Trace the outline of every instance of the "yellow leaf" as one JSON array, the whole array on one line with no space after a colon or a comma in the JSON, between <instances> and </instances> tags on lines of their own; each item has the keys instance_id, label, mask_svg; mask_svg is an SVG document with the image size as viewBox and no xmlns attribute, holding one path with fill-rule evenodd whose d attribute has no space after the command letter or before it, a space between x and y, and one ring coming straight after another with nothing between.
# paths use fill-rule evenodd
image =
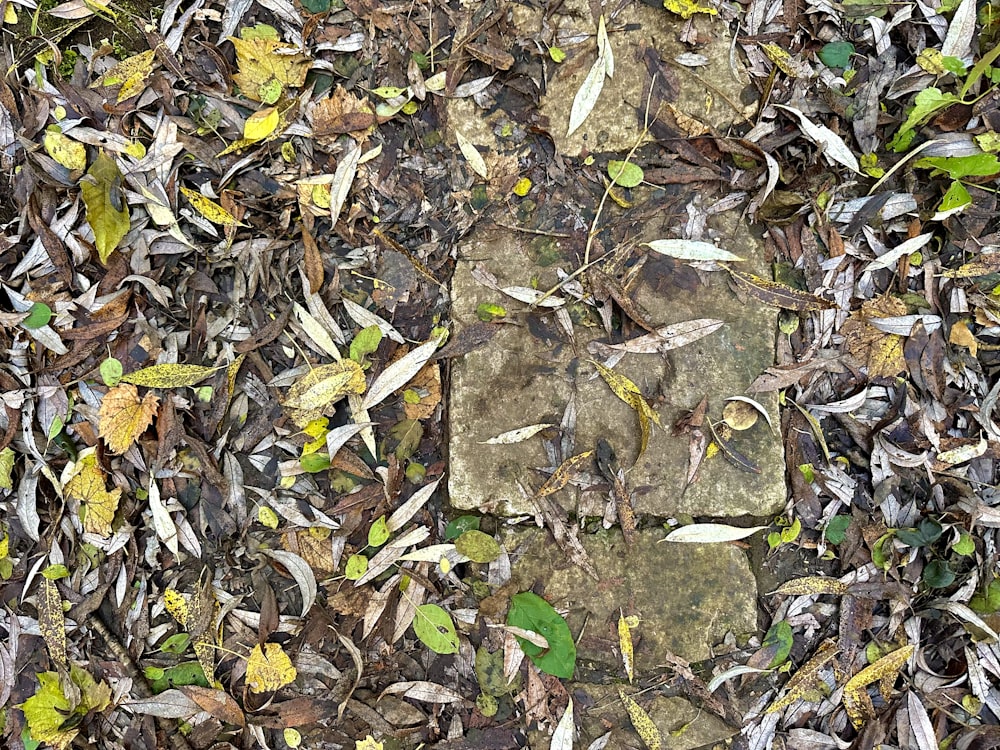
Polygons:
<instances>
[{"instance_id":1,"label":"yellow leaf","mask_svg":"<svg viewBox=\"0 0 1000 750\"><path fill-rule=\"evenodd\" d=\"M962 321L958 321L952 327L949 336L949 343L968 348L972 357L977 357L979 343L970 330L966 322Z\"/></svg>"},{"instance_id":2,"label":"yellow leaf","mask_svg":"<svg viewBox=\"0 0 1000 750\"><path fill-rule=\"evenodd\" d=\"M275 643L266 643L262 649L260 645L255 645L249 656L246 669L246 682L251 692L258 693L274 691L294 681L297 675L296 670L287 654L283 651L280 645Z\"/></svg>"},{"instance_id":3,"label":"yellow leaf","mask_svg":"<svg viewBox=\"0 0 1000 750\"><path fill-rule=\"evenodd\" d=\"M145 430L151 425L158 406L158 398L152 394L148 394L140 400L135 386L127 383L119 383L104 396L99 412L99 436L103 438L112 452L117 454L124 453Z\"/></svg>"},{"instance_id":4,"label":"yellow leaf","mask_svg":"<svg viewBox=\"0 0 1000 750\"><path fill-rule=\"evenodd\" d=\"M873 704L867 692L867 686L876 681L881 682L882 692L887 692L886 685L891 689L891 685L899 671L914 652L915 646L907 645L884 656L855 675L846 683L843 693L843 702L853 726L857 729L861 729L867 721L875 717Z\"/></svg>"},{"instance_id":5,"label":"yellow leaf","mask_svg":"<svg viewBox=\"0 0 1000 750\"><path fill-rule=\"evenodd\" d=\"M313 368L304 377L289 388L284 404L299 427L305 427L309 422L322 416L325 410L348 394L360 394L365 390L366 384L364 373L360 365L349 358L338 362Z\"/></svg>"},{"instance_id":6,"label":"yellow leaf","mask_svg":"<svg viewBox=\"0 0 1000 750\"><path fill-rule=\"evenodd\" d=\"M152 74L155 56L154 50L148 50L123 60L93 83L90 88L122 84L117 97L117 104L140 93L144 90L148 77Z\"/></svg>"},{"instance_id":7,"label":"yellow leaf","mask_svg":"<svg viewBox=\"0 0 1000 750\"><path fill-rule=\"evenodd\" d=\"M83 523L85 531L106 536L110 535L114 516L117 510L122 492L118 487L109 492L106 488L106 477L97 462L96 454L92 452L86 455L81 455L74 470L73 476L64 486L64 496L84 503Z\"/></svg>"},{"instance_id":8,"label":"yellow leaf","mask_svg":"<svg viewBox=\"0 0 1000 750\"><path fill-rule=\"evenodd\" d=\"M269 38L260 38L242 39L235 37L229 37L236 51L236 60L239 71L232 78L245 96L256 101L274 102L284 88L301 86L304 82L311 64L310 58L300 52L294 51L290 54L284 53L290 49L280 40Z\"/></svg>"},{"instance_id":9,"label":"yellow leaf","mask_svg":"<svg viewBox=\"0 0 1000 750\"><path fill-rule=\"evenodd\" d=\"M602 377L612 390L615 395L635 410L639 419L641 432L640 450L636 460L645 452L651 432L651 422L660 425L659 415L652 408L643 396L640 390L631 380L596 361L590 360L595 365Z\"/></svg>"},{"instance_id":10,"label":"yellow leaf","mask_svg":"<svg viewBox=\"0 0 1000 750\"><path fill-rule=\"evenodd\" d=\"M18 17L16 12L16 8L14 4L9 2L5 5L3 23L11 25L16 25L18 21Z\"/></svg>"},{"instance_id":11,"label":"yellow leaf","mask_svg":"<svg viewBox=\"0 0 1000 750\"><path fill-rule=\"evenodd\" d=\"M120 381L151 388L174 388L192 386L204 380L221 368L167 363L147 367L122 376Z\"/></svg>"},{"instance_id":12,"label":"yellow leaf","mask_svg":"<svg viewBox=\"0 0 1000 750\"><path fill-rule=\"evenodd\" d=\"M842 595L848 592L847 585L834 578L819 576L807 576L788 581L780 586L775 593L786 595L806 595L827 594Z\"/></svg>"},{"instance_id":13,"label":"yellow leaf","mask_svg":"<svg viewBox=\"0 0 1000 750\"><path fill-rule=\"evenodd\" d=\"M188 619L188 607L186 599L181 593L171 588L164 590L164 602L167 612L183 627L185 627Z\"/></svg>"},{"instance_id":14,"label":"yellow leaf","mask_svg":"<svg viewBox=\"0 0 1000 750\"><path fill-rule=\"evenodd\" d=\"M37 600L39 630L47 647L52 661L61 668L65 668L68 664L64 615L62 605L62 600L55 582L47 578L42 578L41 587Z\"/></svg>"},{"instance_id":15,"label":"yellow leaf","mask_svg":"<svg viewBox=\"0 0 1000 750\"><path fill-rule=\"evenodd\" d=\"M564 461L538 491L535 496L541 498L554 493L564 488L571 478L578 465L589 459L593 456L595 451L591 450L576 455Z\"/></svg>"},{"instance_id":16,"label":"yellow leaf","mask_svg":"<svg viewBox=\"0 0 1000 750\"><path fill-rule=\"evenodd\" d=\"M74 726L64 728L67 718L73 714L75 707L64 694L58 673L54 672L38 673L39 689L21 705L31 733L31 737L38 742L44 742L60 750L69 746L80 730Z\"/></svg>"},{"instance_id":17,"label":"yellow leaf","mask_svg":"<svg viewBox=\"0 0 1000 750\"><path fill-rule=\"evenodd\" d=\"M53 160L70 170L77 170L82 172L86 167L86 150L84 145L70 138L57 129L46 131L43 141L46 151Z\"/></svg>"},{"instance_id":18,"label":"yellow leaf","mask_svg":"<svg viewBox=\"0 0 1000 750\"><path fill-rule=\"evenodd\" d=\"M661 750L662 746L661 734L655 724L646 712L632 698L625 694L623 689L619 687L619 695L626 708L630 719L637 733L649 750Z\"/></svg>"},{"instance_id":19,"label":"yellow leaf","mask_svg":"<svg viewBox=\"0 0 1000 750\"><path fill-rule=\"evenodd\" d=\"M634 673L634 652L630 625L621 611L618 624L619 645L626 674L630 683L633 681Z\"/></svg>"},{"instance_id":20,"label":"yellow leaf","mask_svg":"<svg viewBox=\"0 0 1000 750\"><path fill-rule=\"evenodd\" d=\"M252 114L246 121L244 127L244 139L251 141L258 141L268 137L273 133L279 124L280 118L277 108L273 107L268 107Z\"/></svg>"},{"instance_id":21,"label":"yellow leaf","mask_svg":"<svg viewBox=\"0 0 1000 750\"><path fill-rule=\"evenodd\" d=\"M356 745L355 750L383 750L383 743L375 741L371 735L367 735L364 740L356 740Z\"/></svg>"},{"instance_id":22,"label":"yellow leaf","mask_svg":"<svg viewBox=\"0 0 1000 750\"><path fill-rule=\"evenodd\" d=\"M130 217L127 204L122 197L121 188L122 175L115 161L102 150L97 157L80 184L82 196L86 207L86 218L93 231L96 245L101 262L106 263L111 254L128 232L130 228Z\"/></svg>"},{"instance_id":23,"label":"yellow leaf","mask_svg":"<svg viewBox=\"0 0 1000 750\"><path fill-rule=\"evenodd\" d=\"M198 213L210 222L226 226L246 226L220 205L196 191L182 186L180 190Z\"/></svg>"},{"instance_id":24,"label":"yellow leaf","mask_svg":"<svg viewBox=\"0 0 1000 750\"><path fill-rule=\"evenodd\" d=\"M821 672L833 659L838 652L835 643L831 641L825 641L817 651L792 677L787 684L788 692L781 698L772 703L767 709L765 713L772 713L783 709L798 700L806 698L808 692L815 690L815 686L820 685Z\"/></svg>"},{"instance_id":25,"label":"yellow leaf","mask_svg":"<svg viewBox=\"0 0 1000 750\"><path fill-rule=\"evenodd\" d=\"M705 13L711 15L717 15L717 10L711 7L700 5L692 0L664 0L663 4L666 9L680 16L685 19L689 19L693 15L697 13Z\"/></svg>"},{"instance_id":26,"label":"yellow leaf","mask_svg":"<svg viewBox=\"0 0 1000 750\"><path fill-rule=\"evenodd\" d=\"M530 192L532 185L531 179L527 177L521 177L512 189L512 192L519 197L524 197Z\"/></svg>"},{"instance_id":27,"label":"yellow leaf","mask_svg":"<svg viewBox=\"0 0 1000 750\"><path fill-rule=\"evenodd\" d=\"M279 518L276 512L268 506L260 506L258 510L258 521L263 525L273 530L277 528L279 524Z\"/></svg>"}]
</instances>

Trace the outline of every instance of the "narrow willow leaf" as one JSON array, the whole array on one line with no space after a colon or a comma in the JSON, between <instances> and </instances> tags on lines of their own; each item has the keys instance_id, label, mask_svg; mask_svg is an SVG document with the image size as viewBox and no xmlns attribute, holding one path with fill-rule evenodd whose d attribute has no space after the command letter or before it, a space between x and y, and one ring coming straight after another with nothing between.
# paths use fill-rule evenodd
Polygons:
<instances>
[{"instance_id":1,"label":"narrow willow leaf","mask_svg":"<svg viewBox=\"0 0 1000 750\"><path fill-rule=\"evenodd\" d=\"M631 629L623 613L620 612L618 626L619 646L624 668L628 679L630 683L634 680L634 650Z\"/></svg>"},{"instance_id":2,"label":"narrow willow leaf","mask_svg":"<svg viewBox=\"0 0 1000 750\"><path fill-rule=\"evenodd\" d=\"M552 735L549 750L573 750L573 737L575 728L573 714L573 701L571 697L569 702Z\"/></svg>"},{"instance_id":3,"label":"narrow willow leaf","mask_svg":"<svg viewBox=\"0 0 1000 750\"><path fill-rule=\"evenodd\" d=\"M875 682L891 683L916 649L913 645L907 645L884 656L874 663L863 669L851 678L844 687L843 702L849 717L855 729L861 729L867 721L875 717L873 704L867 692L867 686Z\"/></svg>"},{"instance_id":4,"label":"narrow willow leaf","mask_svg":"<svg viewBox=\"0 0 1000 750\"><path fill-rule=\"evenodd\" d=\"M361 405L363 409L369 409L376 406L392 393L406 385L422 368L434 353L441 342L441 338L433 338L410 352L391 364L377 377L368 390Z\"/></svg>"},{"instance_id":5,"label":"narrow willow leaf","mask_svg":"<svg viewBox=\"0 0 1000 750\"><path fill-rule=\"evenodd\" d=\"M625 706L630 719L640 738L649 750L662 750L662 740L659 730L644 709L625 693L623 688L619 688L619 694L622 701Z\"/></svg>"},{"instance_id":6,"label":"narrow willow leaf","mask_svg":"<svg viewBox=\"0 0 1000 750\"><path fill-rule=\"evenodd\" d=\"M174 364L167 363L147 367L121 376L121 381L145 387L166 389L193 386L215 373L221 367L210 367L194 365Z\"/></svg>"},{"instance_id":7,"label":"narrow willow leaf","mask_svg":"<svg viewBox=\"0 0 1000 750\"><path fill-rule=\"evenodd\" d=\"M772 713L783 709L798 700L803 699L809 693L815 691L816 686L820 684L821 671L831 663L838 652L834 641L827 641L822 644L814 655L792 676L787 685L787 691L785 695L771 704L767 709L765 713Z\"/></svg>"},{"instance_id":8,"label":"narrow willow leaf","mask_svg":"<svg viewBox=\"0 0 1000 750\"><path fill-rule=\"evenodd\" d=\"M106 263L112 252L116 249L131 227L128 207L122 198L120 186L122 175L115 161L102 150L80 183L81 192L86 209L87 220L93 231L96 245L101 262Z\"/></svg>"},{"instance_id":9,"label":"narrow willow leaf","mask_svg":"<svg viewBox=\"0 0 1000 750\"><path fill-rule=\"evenodd\" d=\"M67 643L64 615L62 605L62 600L55 582L43 577L37 603L39 618L39 630L47 647L51 660L62 669L68 666Z\"/></svg>"},{"instance_id":10,"label":"narrow willow leaf","mask_svg":"<svg viewBox=\"0 0 1000 750\"><path fill-rule=\"evenodd\" d=\"M765 526L739 527L716 523L695 523L679 527L673 531L662 541L689 543L722 543L740 540L748 537L769 527Z\"/></svg>"},{"instance_id":11,"label":"narrow willow leaf","mask_svg":"<svg viewBox=\"0 0 1000 750\"><path fill-rule=\"evenodd\" d=\"M678 239L664 239L643 243L659 254L683 260L698 261L716 261L720 262L741 261L745 260L744 258L708 242Z\"/></svg>"},{"instance_id":12,"label":"narrow willow leaf","mask_svg":"<svg viewBox=\"0 0 1000 750\"><path fill-rule=\"evenodd\" d=\"M606 41L607 35L605 18L602 14L599 20L598 36L599 54L576 95L571 110L567 136L572 135L583 123L592 111L599 97L603 87L605 76L612 77L614 70L613 56L609 45Z\"/></svg>"},{"instance_id":13,"label":"narrow willow leaf","mask_svg":"<svg viewBox=\"0 0 1000 750\"><path fill-rule=\"evenodd\" d=\"M758 300L769 305L798 312L809 312L834 308L835 304L830 301L790 287L746 272L729 269L730 274L737 286Z\"/></svg>"},{"instance_id":14,"label":"narrow willow leaf","mask_svg":"<svg viewBox=\"0 0 1000 750\"><path fill-rule=\"evenodd\" d=\"M238 221L235 217L219 204L203 195L199 192L182 186L180 191L188 200L196 211L203 217L213 223L225 226L247 226Z\"/></svg>"},{"instance_id":15,"label":"narrow willow leaf","mask_svg":"<svg viewBox=\"0 0 1000 750\"><path fill-rule=\"evenodd\" d=\"M488 178L487 166L483 157L474 144L460 131L456 130L455 133L460 150L468 162L471 169L477 174L485 179Z\"/></svg>"},{"instance_id":16,"label":"narrow willow leaf","mask_svg":"<svg viewBox=\"0 0 1000 750\"><path fill-rule=\"evenodd\" d=\"M849 586L834 578L819 576L806 576L789 581L781 585L774 593L786 595L806 595L829 594L842 595L847 593Z\"/></svg>"},{"instance_id":17,"label":"narrow willow leaf","mask_svg":"<svg viewBox=\"0 0 1000 750\"><path fill-rule=\"evenodd\" d=\"M551 423L540 423L516 429L505 432L498 435L485 441L480 441L479 444L488 445L508 445L522 442L532 437L542 431L555 425Z\"/></svg>"},{"instance_id":18,"label":"narrow willow leaf","mask_svg":"<svg viewBox=\"0 0 1000 750\"><path fill-rule=\"evenodd\" d=\"M799 121L800 128L805 135L816 144L822 147L824 155L830 160L842 164L857 173L861 171L857 158L841 137L825 126L816 124L811 121L799 110L793 107L777 104L773 106L793 114Z\"/></svg>"},{"instance_id":19,"label":"narrow willow leaf","mask_svg":"<svg viewBox=\"0 0 1000 750\"><path fill-rule=\"evenodd\" d=\"M554 493L560 490L567 485L580 464L585 462L593 456L594 451L592 450L575 455L564 461L536 493L536 497L540 498Z\"/></svg>"}]
</instances>

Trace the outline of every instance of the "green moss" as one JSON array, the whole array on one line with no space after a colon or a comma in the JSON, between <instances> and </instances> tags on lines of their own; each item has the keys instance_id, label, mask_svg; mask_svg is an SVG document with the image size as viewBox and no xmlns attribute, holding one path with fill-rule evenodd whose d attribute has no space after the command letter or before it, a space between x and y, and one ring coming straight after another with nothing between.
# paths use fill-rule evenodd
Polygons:
<instances>
[{"instance_id":1,"label":"green moss","mask_svg":"<svg viewBox=\"0 0 1000 750\"><path fill-rule=\"evenodd\" d=\"M63 50L62 56L62 60L58 67L59 75L65 80L71 77L75 68L76 62L79 56L75 50L71 49Z\"/></svg>"}]
</instances>

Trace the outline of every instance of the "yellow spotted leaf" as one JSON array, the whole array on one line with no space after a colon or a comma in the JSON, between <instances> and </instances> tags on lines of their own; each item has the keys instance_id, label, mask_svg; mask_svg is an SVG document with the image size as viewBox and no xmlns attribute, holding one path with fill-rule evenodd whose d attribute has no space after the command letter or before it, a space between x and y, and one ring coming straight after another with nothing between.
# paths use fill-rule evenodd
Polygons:
<instances>
[{"instance_id":1,"label":"yellow spotted leaf","mask_svg":"<svg viewBox=\"0 0 1000 750\"><path fill-rule=\"evenodd\" d=\"M646 450L651 432L652 423L661 425L659 416L648 403L638 387L631 380L598 362L591 360L602 377L616 396L636 411L640 424L641 435L639 452L636 461Z\"/></svg>"},{"instance_id":2,"label":"yellow spotted leaf","mask_svg":"<svg viewBox=\"0 0 1000 750\"><path fill-rule=\"evenodd\" d=\"M62 600L55 582L43 577L37 599L39 630L47 647L51 660L61 668L65 668L68 664L65 620L62 605Z\"/></svg>"},{"instance_id":3,"label":"yellow spotted leaf","mask_svg":"<svg viewBox=\"0 0 1000 750\"><path fill-rule=\"evenodd\" d=\"M383 750L383 743L376 741L371 735L367 735L364 740L355 740L356 745L355 750Z\"/></svg>"},{"instance_id":4,"label":"yellow spotted leaf","mask_svg":"<svg viewBox=\"0 0 1000 750\"><path fill-rule=\"evenodd\" d=\"M588 460L594 455L594 451L590 450L573 456L563 462L546 482L541 487L536 494L536 498L541 498L554 493L562 489L570 480L580 464Z\"/></svg>"},{"instance_id":5,"label":"yellow spotted leaf","mask_svg":"<svg viewBox=\"0 0 1000 750\"><path fill-rule=\"evenodd\" d=\"M822 670L827 667L836 655L838 651L833 641L825 641L814 655L792 676L787 685L787 693L768 707L765 713L772 713L781 710L799 700L806 700L808 695L816 691L816 686L820 685L821 675Z\"/></svg>"},{"instance_id":6,"label":"yellow spotted leaf","mask_svg":"<svg viewBox=\"0 0 1000 750\"><path fill-rule=\"evenodd\" d=\"M904 336L883 332L868 321L873 318L891 317L905 314L907 309L905 303L895 298L886 296L864 302L860 310L852 313L841 328L847 351L866 366L870 378L891 377L906 369L906 363L904 355Z\"/></svg>"},{"instance_id":7,"label":"yellow spotted leaf","mask_svg":"<svg viewBox=\"0 0 1000 750\"><path fill-rule=\"evenodd\" d=\"M243 94L253 100L274 103L286 87L298 87L303 84L311 64L310 58L300 52L289 49L286 44L277 39L269 38L259 38L243 39L235 37L228 37L235 49L238 71L232 78Z\"/></svg>"},{"instance_id":8,"label":"yellow spotted leaf","mask_svg":"<svg viewBox=\"0 0 1000 750\"><path fill-rule=\"evenodd\" d=\"M274 132L278 125L280 120L280 116L276 107L266 107L247 118L244 127L244 139L250 141L258 141L268 137Z\"/></svg>"},{"instance_id":9,"label":"yellow spotted leaf","mask_svg":"<svg viewBox=\"0 0 1000 750\"><path fill-rule=\"evenodd\" d=\"M140 400L136 387L128 383L120 383L105 393L99 412L99 436L103 438L111 451L117 454L124 453L151 424L156 413L159 400L155 395L148 393Z\"/></svg>"},{"instance_id":10,"label":"yellow spotted leaf","mask_svg":"<svg viewBox=\"0 0 1000 750\"><path fill-rule=\"evenodd\" d=\"M619 645L623 663L629 682L633 682L634 672L634 651L630 625L624 615L620 612L618 627Z\"/></svg>"},{"instance_id":11,"label":"yellow spotted leaf","mask_svg":"<svg viewBox=\"0 0 1000 750\"><path fill-rule=\"evenodd\" d=\"M663 4L666 9L680 16L684 19L688 19L697 13L704 13L710 15L717 15L717 10L709 6L701 5L693 0L664 0Z\"/></svg>"},{"instance_id":12,"label":"yellow spotted leaf","mask_svg":"<svg viewBox=\"0 0 1000 750\"><path fill-rule=\"evenodd\" d=\"M165 389L192 386L204 380L221 368L194 365L174 364L167 363L150 366L122 376L120 381L146 387Z\"/></svg>"},{"instance_id":13,"label":"yellow spotted leaf","mask_svg":"<svg viewBox=\"0 0 1000 750\"><path fill-rule=\"evenodd\" d=\"M47 153L54 160L68 169L82 171L86 168L86 148L83 144L70 138L57 129L46 131L43 139L43 143Z\"/></svg>"},{"instance_id":14,"label":"yellow spotted leaf","mask_svg":"<svg viewBox=\"0 0 1000 750\"><path fill-rule=\"evenodd\" d=\"M98 464L96 454L92 452L87 455L81 456L75 468L75 472L64 488L64 495L68 498L74 499L84 504L83 523L85 531L106 536L111 535L113 518L117 511L122 491L118 488L108 491L106 487L106 476Z\"/></svg>"},{"instance_id":15,"label":"yellow spotted leaf","mask_svg":"<svg viewBox=\"0 0 1000 750\"><path fill-rule=\"evenodd\" d=\"M287 654L283 651L280 645L275 643L265 643L263 649L259 644L254 646L249 656L246 669L246 681L250 691L254 693L271 692L291 683L296 679L297 674L296 670Z\"/></svg>"},{"instance_id":16,"label":"yellow spotted leaf","mask_svg":"<svg viewBox=\"0 0 1000 750\"><path fill-rule=\"evenodd\" d=\"M843 693L843 702L853 726L857 729L861 729L865 723L875 717L874 708L866 686L879 681L883 687L892 683L900 670L914 652L914 646L907 645L884 656L855 675L846 683Z\"/></svg>"},{"instance_id":17,"label":"yellow spotted leaf","mask_svg":"<svg viewBox=\"0 0 1000 750\"><path fill-rule=\"evenodd\" d=\"M788 581L780 586L774 593L788 595L808 595L827 594L842 595L848 592L848 586L835 578L819 576L807 576Z\"/></svg>"},{"instance_id":18,"label":"yellow spotted leaf","mask_svg":"<svg viewBox=\"0 0 1000 750\"><path fill-rule=\"evenodd\" d=\"M626 695L623 689L619 687L619 694L622 701L625 706L631 722L640 738L649 750L662 750L662 739L659 731L655 724L644 709L635 702L630 696Z\"/></svg>"},{"instance_id":19,"label":"yellow spotted leaf","mask_svg":"<svg viewBox=\"0 0 1000 750\"><path fill-rule=\"evenodd\" d=\"M148 50L123 60L93 83L90 87L122 85L116 98L118 103L142 93L145 88L147 80L152 72L155 60L155 54L153 50Z\"/></svg>"},{"instance_id":20,"label":"yellow spotted leaf","mask_svg":"<svg viewBox=\"0 0 1000 750\"><path fill-rule=\"evenodd\" d=\"M804 291L797 290L789 286L738 270L727 268L735 284L742 290L751 296L767 305L799 312L810 312L833 308L835 303Z\"/></svg>"},{"instance_id":21,"label":"yellow spotted leaf","mask_svg":"<svg viewBox=\"0 0 1000 750\"><path fill-rule=\"evenodd\" d=\"M112 252L116 249L131 227L128 206L122 197L121 186L122 175L115 161L102 150L80 183L81 193L86 209L86 218L94 234L95 242L101 262L106 263Z\"/></svg>"},{"instance_id":22,"label":"yellow spotted leaf","mask_svg":"<svg viewBox=\"0 0 1000 750\"><path fill-rule=\"evenodd\" d=\"M187 601L181 593L174 589L169 588L164 591L164 602L167 612L184 628L188 620L188 606Z\"/></svg>"},{"instance_id":23,"label":"yellow spotted leaf","mask_svg":"<svg viewBox=\"0 0 1000 750\"><path fill-rule=\"evenodd\" d=\"M80 731L75 725L65 729L67 717L73 714L75 707L64 694L58 672L38 673L39 687L21 706L33 740L46 743L60 750L69 746Z\"/></svg>"},{"instance_id":24,"label":"yellow spotted leaf","mask_svg":"<svg viewBox=\"0 0 1000 750\"><path fill-rule=\"evenodd\" d=\"M319 418L333 404L350 394L360 394L365 390L366 384L364 372L359 364L349 358L338 362L313 368L304 377L289 388L284 403L298 426L305 427L311 421Z\"/></svg>"},{"instance_id":25,"label":"yellow spotted leaf","mask_svg":"<svg viewBox=\"0 0 1000 750\"><path fill-rule=\"evenodd\" d=\"M228 211L220 205L199 192L182 186L180 190L199 214L210 222L226 226L247 226L240 222Z\"/></svg>"}]
</instances>

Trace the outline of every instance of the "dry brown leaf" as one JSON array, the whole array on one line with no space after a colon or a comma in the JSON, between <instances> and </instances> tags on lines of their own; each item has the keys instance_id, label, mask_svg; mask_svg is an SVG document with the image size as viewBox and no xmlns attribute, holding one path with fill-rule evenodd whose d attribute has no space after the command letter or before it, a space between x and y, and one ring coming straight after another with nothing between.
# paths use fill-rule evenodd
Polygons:
<instances>
[{"instance_id":1,"label":"dry brown leaf","mask_svg":"<svg viewBox=\"0 0 1000 750\"><path fill-rule=\"evenodd\" d=\"M900 300L888 296L864 302L860 311L855 311L843 325L841 331L845 338L845 346L852 356L865 364L870 378L891 377L906 369L903 347L904 337L883 332L869 323L868 319L892 317L906 314L906 305Z\"/></svg>"},{"instance_id":2,"label":"dry brown leaf","mask_svg":"<svg viewBox=\"0 0 1000 750\"><path fill-rule=\"evenodd\" d=\"M573 456L563 462L536 493L536 498L542 498L561 490L570 480L580 464L591 458L595 452L591 450Z\"/></svg>"},{"instance_id":3,"label":"dry brown leaf","mask_svg":"<svg viewBox=\"0 0 1000 750\"><path fill-rule=\"evenodd\" d=\"M438 363L428 363L413 378L404 394L404 413L407 419L419 420L431 417L441 400L442 388L441 384L440 369ZM419 397L419 401L412 403L411 392Z\"/></svg>"},{"instance_id":4,"label":"dry brown leaf","mask_svg":"<svg viewBox=\"0 0 1000 750\"><path fill-rule=\"evenodd\" d=\"M140 400L137 389L133 384L120 383L105 393L99 412L99 436L103 438L111 451L117 454L124 453L152 423L157 410L159 399L149 392Z\"/></svg>"}]
</instances>

